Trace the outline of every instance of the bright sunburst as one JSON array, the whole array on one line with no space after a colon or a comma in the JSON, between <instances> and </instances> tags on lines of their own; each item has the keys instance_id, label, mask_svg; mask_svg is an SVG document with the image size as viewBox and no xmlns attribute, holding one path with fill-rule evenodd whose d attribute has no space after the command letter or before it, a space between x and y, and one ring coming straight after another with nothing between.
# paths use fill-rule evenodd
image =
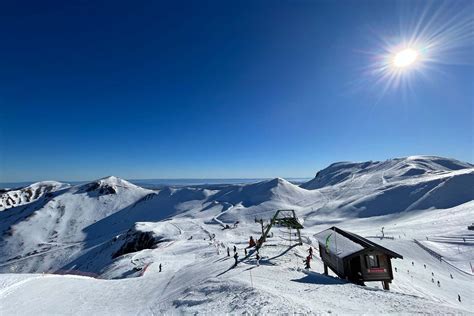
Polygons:
<instances>
[{"instance_id":1,"label":"bright sunburst","mask_svg":"<svg viewBox=\"0 0 474 316\"><path fill-rule=\"evenodd\" d=\"M430 79L429 72L435 70L439 73L444 65L455 64L472 64L473 60L469 47L474 39L472 31L474 23L471 13L457 7L456 3L441 1L435 5L430 5L419 2L420 6L413 10L399 10L399 25L392 29L383 29L383 33L379 30L375 33L377 42L369 53L372 57L372 62L366 69L366 75L362 80L371 87L376 87L377 94L381 97L389 90L396 91L403 89L413 90L413 85L417 79Z\"/></svg>"},{"instance_id":2,"label":"bright sunburst","mask_svg":"<svg viewBox=\"0 0 474 316\"><path fill-rule=\"evenodd\" d=\"M398 68L405 68L411 66L416 62L419 55L419 54L416 50L409 48L407 48L395 54L395 55L393 59L393 65Z\"/></svg>"}]
</instances>

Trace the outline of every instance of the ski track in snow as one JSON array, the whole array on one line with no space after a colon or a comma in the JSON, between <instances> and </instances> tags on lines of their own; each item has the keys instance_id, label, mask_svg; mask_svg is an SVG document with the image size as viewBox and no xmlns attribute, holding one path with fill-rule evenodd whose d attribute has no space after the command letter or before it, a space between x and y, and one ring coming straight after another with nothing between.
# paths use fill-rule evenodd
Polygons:
<instances>
[{"instance_id":1,"label":"ski track in snow","mask_svg":"<svg viewBox=\"0 0 474 316\"><path fill-rule=\"evenodd\" d=\"M219 190L198 188L173 188L154 192L140 188L114 177L105 178L90 184L62 189L52 202L28 199L28 206L36 211L25 220L15 219L12 230L0 221L5 240L0 245L0 256L12 253L23 243L27 248L20 258L0 265L5 273L13 266L21 272L41 272L41 268L76 270L99 275L100 279L82 276L41 274L0 274L0 315L102 314L106 315L217 314L380 314L474 314L474 276L469 270L469 262L474 262L472 235L465 229L474 214L474 202L467 188L474 187L471 176L474 172L472 165L436 157L411 157L385 162L339 163L322 170L315 179L299 187L280 178L249 185L223 187ZM392 260L395 277L390 291L384 291L378 283L367 283L366 287L350 284L331 275L324 277L315 234L335 224L366 237L376 236L383 226L386 238L372 240L403 255L403 260ZM293 208L304 221L302 233L303 246L296 246L287 229L275 227L260 252L262 258L257 268L253 248L244 256L249 236L259 237L261 227L253 219L262 217L267 223L276 209ZM315 256L310 270L301 270L310 244L314 247ZM227 257L226 248L236 246L241 259L235 268L233 256ZM69 263L60 255L72 247L78 247ZM391 211L371 216L361 216L371 204L374 210ZM131 250L113 259L113 255L127 243L132 243ZM26 254L42 245L57 247L32 255ZM15 207L0 213L0 218L13 222L11 215ZM448 207L416 209L431 203L440 203ZM223 230L224 224L238 222L237 228ZM448 192L457 192L454 202L450 204ZM322 186L307 190L304 186ZM153 247L149 246L150 238L154 238ZM463 302L457 302L458 293ZM49 239L56 232L54 241ZM446 190L448 180L451 187Z\"/></svg>"}]
</instances>

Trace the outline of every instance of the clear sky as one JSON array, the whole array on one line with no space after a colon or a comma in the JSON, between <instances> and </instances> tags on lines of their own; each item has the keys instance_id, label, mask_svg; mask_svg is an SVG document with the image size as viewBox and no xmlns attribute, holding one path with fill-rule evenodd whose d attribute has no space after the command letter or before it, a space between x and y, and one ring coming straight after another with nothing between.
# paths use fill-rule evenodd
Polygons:
<instances>
[{"instance_id":1,"label":"clear sky","mask_svg":"<svg viewBox=\"0 0 474 316\"><path fill-rule=\"evenodd\" d=\"M335 161L363 161L422 154L445 156L473 162L474 88L472 24L474 5L473 1L336 1L98 1L2 1L0 7L0 182L54 180L86 180L111 175L129 178L311 177L320 169ZM419 68L403 70L396 76L401 84L394 84L391 65L384 65L386 54L409 37L422 46Z\"/></svg>"}]
</instances>

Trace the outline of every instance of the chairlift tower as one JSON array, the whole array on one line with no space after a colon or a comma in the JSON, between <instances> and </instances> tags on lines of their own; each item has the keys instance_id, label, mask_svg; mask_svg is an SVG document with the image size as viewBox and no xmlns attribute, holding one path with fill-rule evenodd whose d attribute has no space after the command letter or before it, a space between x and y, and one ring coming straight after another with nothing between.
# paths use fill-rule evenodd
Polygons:
<instances>
[{"instance_id":1,"label":"chairlift tower","mask_svg":"<svg viewBox=\"0 0 474 316\"><path fill-rule=\"evenodd\" d=\"M262 218L261 220L254 220L262 225L262 235L258 241L256 247L257 251L262 246L266 239L272 227L276 225L286 227L290 230L290 241L291 239L291 229L295 229L297 232L297 237L298 245L302 245L302 241L301 237L300 230L304 228L297 218L294 210L277 210L275 214L268 225L264 227Z\"/></svg>"}]
</instances>

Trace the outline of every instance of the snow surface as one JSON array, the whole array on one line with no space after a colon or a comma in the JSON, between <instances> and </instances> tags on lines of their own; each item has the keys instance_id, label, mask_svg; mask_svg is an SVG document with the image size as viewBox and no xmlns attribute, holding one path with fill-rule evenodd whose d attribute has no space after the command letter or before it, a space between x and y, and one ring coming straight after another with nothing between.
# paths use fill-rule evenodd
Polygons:
<instances>
[{"instance_id":1,"label":"snow surface","mask_svg":"<svg viewBox=\"0 0 474 316\"><path fill-rule=\"evenodd\" d=\"M252 184L222 186L217 189L201 187L167 188L157 191L147 190L115 177L104 178L88 184L64 188L55 194L0 212L0 289L0 315L102 314L109 315L184 313L222 314L227 313L379 314L384 313L472 314L474 286L470 263L474 263L473 232L466 229L474 217L474 169L472 165L445 158L416 156L375 163L337 163L321 171L315 178L300 187L279 178ZM317 254L318 241L313 235L334 225L370 239L402 255L404 259L392 259L395 278L389 291L382 290L379 283L369 283L364 287L348 283L334 276L324 276L322 264ZM258 237L261 229L255 218L269 220L277 209L294 209L304 222L303 246L296 246L294 233L282 227L272 228L273 234L260 250L261 259L258 267L252 248L247 258L243 253L250 236ZM309 245L317 249L309 271L302 269ZM233 268L232 248L235 244L241 262ZM385 238L379 238L383 226ZM227 247L232 255L227 258Z\"/></svg>"},{"instance_id":2,"label":"snow surface","mask_svg":"<svg viewBox=\"0 0 474 316\"><path fill-rule=\"evenodd\" d=\"M318 242L327 247L329 252L337 255L342 258L357 252L364 249L361 245L353 241L346 237L331 229L328 229L318 233L314 236Z\"/></svg>"},{"instance_id":3,"label":"snow surface","mask_svg":"<svg viewBox=\"0 0 474 316\"><path fill-rule=\"evenodd\" d=\"M10 208L19 206L27 204L37 200L47 194L55 192L69 187L69 184L62 183L54 181L43 181L41 182L37 182L23 188L17 189L7 190L3 190L4 192L0 194L0 211Z\"/></svg>"}]
</instances>

